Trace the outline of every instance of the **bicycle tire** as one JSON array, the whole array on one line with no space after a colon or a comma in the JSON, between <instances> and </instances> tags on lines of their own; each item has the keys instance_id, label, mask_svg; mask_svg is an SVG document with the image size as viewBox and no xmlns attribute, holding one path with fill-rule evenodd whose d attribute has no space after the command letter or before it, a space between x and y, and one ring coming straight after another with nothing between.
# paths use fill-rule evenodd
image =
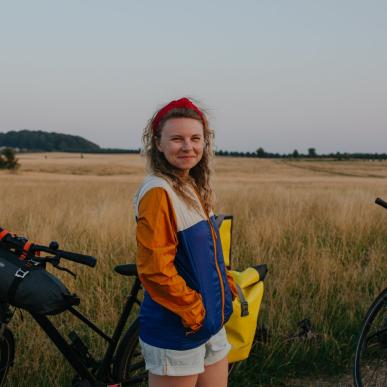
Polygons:
<instances>
[{"instance_id":1,"label":"bicycle tire","mask_svg":"<svg viewBox=\"0 0 387 387\"><path fill-rule=\"evenodd\" d=\"M353 376L356 387L365 387L369 386L376 387L387 385L387 288L385 288L374 301L368 311L364 320L357 343L355 355L354 368Z\"/></svg>"},{"instance_id":2,"label":"bicycle tire","mask_svg":"<svg viewBox=\"0 0 387 387\"><path fill-rule=\"evenodd\" d=\"M121 341L117 350L113 366L113 375L117 381L121 382L122 387L147 385L148 372L145 369L145 362L142 355L139 342L139 322L138 317L132 324Z\"/></svg>"},{"instance_id":3,"label":"bicycle tire","mask_svg":"<svg viewBox=\"0 0 387 387\"><path fill-rule=\"evenodd\" d=\"M10 330L6 328L0 340L0 387L4 384L9 368L12 366L14 357L15 349L15 345L13 335Z\"/></svg>"}]
</instances>

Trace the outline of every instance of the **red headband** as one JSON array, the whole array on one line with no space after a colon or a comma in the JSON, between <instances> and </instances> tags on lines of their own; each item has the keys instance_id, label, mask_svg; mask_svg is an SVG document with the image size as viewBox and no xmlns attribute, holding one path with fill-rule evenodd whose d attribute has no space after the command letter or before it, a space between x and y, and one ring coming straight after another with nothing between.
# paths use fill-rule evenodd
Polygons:
<instances>
[{"instance_id":1,"label":"red headband","mask_svg":"<svg viewBox=\"0 0 387 387\"><path fill-rule=\"evenodd\" d=\"M152 128L154 133L156 133L156 131L160 122L167 113L173 109L178 108L184 108L195 111L200 117L201 120L203 124L203 126L205 125L205 121L204 116L201 110L187 98L180 98L182 99L172 101L159 110L154 119L152 123Z\"/></svg>"}]
</instances>

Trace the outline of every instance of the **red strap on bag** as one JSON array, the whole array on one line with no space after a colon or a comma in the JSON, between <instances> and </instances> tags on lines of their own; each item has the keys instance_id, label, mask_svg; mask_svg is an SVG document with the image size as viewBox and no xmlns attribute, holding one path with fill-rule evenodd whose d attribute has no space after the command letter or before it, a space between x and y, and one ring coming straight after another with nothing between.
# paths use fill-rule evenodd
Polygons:
<instances>
[{"instance_id":1,"label":"red strap on bag","mask_svg":"<svg viewBox=\"0 0 387 387\"><path fill-rule=\"evenodd\" d=\"M22 249L22 253L20 254L19 259L24 260L27 258L29 251L30 253L31 248L34 244L31 242L27 240L24 244ZM11 233L5 229L0 228L0 243L7 235L11 235L12 237L16 237L16 235ZM39 257L40 255L40 251L36 251L32 254ZM16 251L16 246L14 248Z\"/></svg>"},{"instance_id":2,"label":"red strap on bag","mask_svg":"<svg viewBox=\"0 0 387 387\"><path fill-rule=\"evenodd\" d=\"M24 244L23 249L23 251L19 258L22 260L25 260L31 247L32 243L29 241L28 241Z\"/></svg>"},{"instance_id":3,"label":"red strap on bag","mask_svg":"<svg viewBox=\"0 0 387 387\"><path fill-rule=\"evenodd\" d=\"M7 230L3 229L0 233L0 242L6 235L10 234Z\"/></svg>"}]
</instances>

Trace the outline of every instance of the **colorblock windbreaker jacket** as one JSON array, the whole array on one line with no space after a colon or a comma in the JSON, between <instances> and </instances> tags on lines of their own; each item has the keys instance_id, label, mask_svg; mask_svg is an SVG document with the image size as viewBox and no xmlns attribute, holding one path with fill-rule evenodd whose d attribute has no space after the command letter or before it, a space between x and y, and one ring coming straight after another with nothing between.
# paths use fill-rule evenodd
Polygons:
<instances>
[{"instance_id":1,"label":"colorblock windbreaker jacket","mask_svg":"<svg viewBox=\"0 0 387 387\"><path fill-rule=\"evenodd\" d=\"M140 312L140 337L144 342L157 347L178 350L184 350L194 348L202 344L221 329L232 313L232 300L236 293L235 285L224 264L219 233L213 212L206 214L199 198L192 188L192 196L196 198L202 210L200 213L186 204L176 193L166 179L151 175L146 177L134 200L134 206L137 223L136 235L138 251L136 263L140 279L145 289L143 301Z\"/></svg>"}]
</instances>

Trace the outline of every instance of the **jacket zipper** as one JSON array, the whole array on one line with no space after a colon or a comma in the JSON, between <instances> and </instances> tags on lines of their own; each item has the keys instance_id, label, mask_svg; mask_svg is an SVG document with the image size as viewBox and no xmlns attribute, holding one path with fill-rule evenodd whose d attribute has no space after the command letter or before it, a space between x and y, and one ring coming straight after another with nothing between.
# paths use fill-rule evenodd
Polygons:
<instances>
[{"instance_id":1,"label":"jacket zipper","mask_svg":"<svg viewBox=\"0 0 387 387\"><path fill-rule=\"evenodd\" d=\"M210 227L212 239L213 239L214 248L215 260L216 268L221 288L221 302L222 300L221 324L223 327L224 323L224 314L225 298L224 285L218 261L217 248L216 242L217 238L213 225L206 210L204 206L201 198L200 195L194 187L194 191L195 193L198 198L204 213L207 219L207 221Z\"/></svg>"}]
</instances>

